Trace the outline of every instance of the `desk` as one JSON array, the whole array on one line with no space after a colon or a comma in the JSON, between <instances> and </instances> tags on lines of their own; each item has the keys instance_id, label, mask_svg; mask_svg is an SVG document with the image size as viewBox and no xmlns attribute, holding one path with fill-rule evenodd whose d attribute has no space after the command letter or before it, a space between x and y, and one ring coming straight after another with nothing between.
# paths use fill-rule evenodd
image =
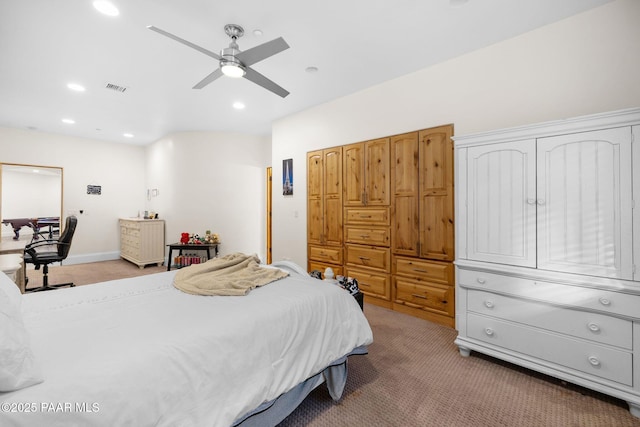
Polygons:
<instances>
[{"instance_id":1,"label":"desk","mask_svg":"<svg viewBox=\"0 0 640 427\"><path fill-rule=\"evenodd\" d=\"M205 243L199 244L190 244L175 243L167 245L169 248L167 263L167 272L171 269L173 258L171 253L175 250L179 250L179 255L183 255L183 251L202 251L206 250L207 254L207 260L211 260L211 249L215 250L214 251L214 257L218 255L218 244L209 244Z\"/></svg>"},{"instance_id":2,"label":"desk","mask_svg":"<svg viewBox=\"0 0 640 427\"><path fill-rule=\"evenodd\" d=\"M42 226L48 226L50 238L52 237L53 231L53 227L59 227L59 217L41 217L39 218L22 218L6 219L2 220L2 224L9 224L13 229L15 235L12 240L18 240L20 229L25 226L31 227L34 231L33 240L37 240L41 225Z\"/></svg>"}]
</instances>

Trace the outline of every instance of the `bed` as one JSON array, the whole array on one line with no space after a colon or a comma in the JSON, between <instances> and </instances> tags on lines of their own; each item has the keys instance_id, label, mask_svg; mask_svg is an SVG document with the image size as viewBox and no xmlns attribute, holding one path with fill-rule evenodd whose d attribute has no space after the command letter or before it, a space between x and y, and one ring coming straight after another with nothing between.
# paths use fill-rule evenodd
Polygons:
<instances>
[{"instance_id":1,"label":"bed","mask_svg":"<svg viewBox=\"0 0 640 427\"><path fill-rule=\"evenodd\" d=\"M299 266L282 262L278 267L287 271L289 276L252 290L245 296L199 296L181 292L172 285L176 270L144 276L40 293L16 295L7 286L16 286L0 274L0 317L17 318L0 324L0 342L5 348L7 337L23 325L28 337L21 355L26 372L20 380L29 386L0 393L0 425L5 426L230 426L275 425L293 410L314 387L326 382L333 399L339 399L346 380L347 356L364 353L373 339L371 330L356 300L343 288L309 277ZM0 352L4 364L9 356L4 347ZM17 304L22 315L10 311Z\"/></svg>"}]
</instances>

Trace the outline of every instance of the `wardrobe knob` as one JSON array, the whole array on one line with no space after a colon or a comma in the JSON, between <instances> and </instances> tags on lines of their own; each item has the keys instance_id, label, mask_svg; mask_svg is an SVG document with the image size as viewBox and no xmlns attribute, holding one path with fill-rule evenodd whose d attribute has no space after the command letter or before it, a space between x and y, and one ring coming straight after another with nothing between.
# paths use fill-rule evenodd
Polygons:
<instances>
[{"instance_id":1,"label":"wardrobe knob","mask_svg":"<svg viewBox=\"0 0 640 427\"><path fill-rule=\"evenodd\" d=\"M487 308L492 309L494 307L494 303L491 301L485 301L484 304Z\"/></svg>"},{"instance_id":2,"label":"wardrobe knob","mask_svg":"<svg viewBox=\"0 0 640 427\"><path fill-rule=\"evenodd\" d=\"M595 367L599 367L600 366L600 362L598 358L594 356L590 356L588 359L590 364Z\"/></svg>"},{"instance_id":3,"label":"wardrobe knob","mask_svg":"<svg viewBox=\"0 0 640 427\"><path fill-rule=\"evenodd\" d=\"M477 278L477 282L480 284L485 284L486 282L486 280L482 278Z\"/></svg>"},{"instance_id":4,"label":"wardrobe knob","mask_svg":"<svg viewBox=\"0 0 640 427\"><path fill-rule=\"evenodd\" d=\"M609 306L611 303L612 302L608 299L603 297L602 296L599 300L600 303L605 306Z\"/></svg>"},{"instance_id":5,"label":"wardrobe knob","mask_svg":"<svg viewBox=\"0 0 640 427\"><path fill-rule=\"evenodd\" d=\"M538 199L537 202L537 204L541 206L545 204L545 200L543 199Z\"/></svg>"},{"instance_id":6,"label":"wardrobe knob","mask_svg":"<svg viewBox=\"0 0 640 427\"><path fill-rule=\"evenodd\" d=\"M598 332L600 331L600 327L596 324L592 322L591 321L588 325L588 328L593 332Z\"/></svg>"},{"instance_id":7,"label":"wardrobe knob","mask_svg":"<svg viewBox=\"0 0 640 427\"><path fill-rule=\"evenodd\" d=\"M531 205L535 205L536 204L536 200L534 199L527 199L527 204Z\"/></svg>"},{"instance_id":8,"label":"wardrobe knob","mask_svg":"<svg viewBox=\"0 0 640 427\"><path fill-rule=\"evenodd\" d=\"M486 329L485 327L485 331L486 335L491 336L495 335L494 334L494 330L491 328L487 327Z\"/></svg>"}]
</instances>

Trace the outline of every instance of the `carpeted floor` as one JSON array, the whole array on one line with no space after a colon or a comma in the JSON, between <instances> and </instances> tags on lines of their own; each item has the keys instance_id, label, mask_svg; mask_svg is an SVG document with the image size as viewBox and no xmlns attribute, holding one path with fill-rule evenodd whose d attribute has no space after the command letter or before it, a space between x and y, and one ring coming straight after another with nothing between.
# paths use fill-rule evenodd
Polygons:
<instances>
[{"instance_id":1,"label":"carpeted floor","mask_svg":"<svg viewBox=\"0 0 640 427\"><path fill-rule=\"evenodd\" d=\"M297 410L281 423L279 427L390 426L498 426L539 427L544 426L575 427L640 427L640 420L630 414L625 402L475 353L469 358L461 357L453 343L456 334L455 330L369 304L365 302L365 313L374 331L374 341L367 356L354 356L349 359L349 377L343 398L338 402L333 402L323 386L313 391ZM147 267L143 270L124 260L97 263L54 267L50 269L51 283L72 280L78 285L119 278L166 271L166 267ZM29 287L36 286L40 272L29 271Z\"/></svg>"}]
</instances>

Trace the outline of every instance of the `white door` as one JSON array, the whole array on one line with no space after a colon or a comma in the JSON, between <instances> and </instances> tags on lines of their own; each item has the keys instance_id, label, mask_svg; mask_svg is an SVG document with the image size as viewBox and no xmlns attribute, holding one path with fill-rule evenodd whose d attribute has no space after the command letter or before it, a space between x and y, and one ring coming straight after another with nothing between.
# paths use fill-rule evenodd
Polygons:
<instances>
[{"instance_id":1,"label":"white door","mask_svg":"<svg viewBox=\"0 0 640 427\"><path fill-rule=\"evenodd\" d=\"M535 140L527 140L471 147L468 150L468 173L467 177L468 195L467 215L468 238L467 246L468 259L531 267L536 267L535 233L536 219Z\"/></svg>"},{"instance_id":2,"label":"white door","mask_svg":"<svg viewBox=\"0 0 640 427\"><path fill-rule=\"evenodd\" d=\"M603 130L537 139L538 268L543 269L626 279L632 279L632 236L630 232L632 217L631 132L631 127Z\"/></svg>"}]
</instances>

